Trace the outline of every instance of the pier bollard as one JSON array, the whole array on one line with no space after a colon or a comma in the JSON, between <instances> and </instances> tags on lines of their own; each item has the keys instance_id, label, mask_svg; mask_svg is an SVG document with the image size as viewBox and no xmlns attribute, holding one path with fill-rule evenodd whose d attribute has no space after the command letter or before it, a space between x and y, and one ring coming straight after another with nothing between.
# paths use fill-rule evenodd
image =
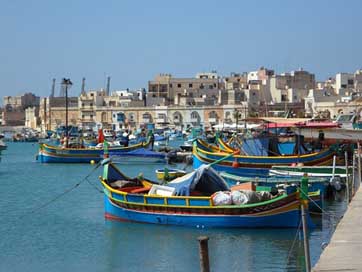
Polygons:
<instances>
[{"instance_id":1,"label":"pier bollard","mask_svg":"<svg viewBox=\"0 0 362 272\"><path fill-rule=\"evenodd\" d=\"M208 246L208 242L209 238L206 236L200 236L199 238L198 236L199 246L200 265L200 271L203 272L209 272L210 270L209 261Z\"/></svg>"}]
</instances>

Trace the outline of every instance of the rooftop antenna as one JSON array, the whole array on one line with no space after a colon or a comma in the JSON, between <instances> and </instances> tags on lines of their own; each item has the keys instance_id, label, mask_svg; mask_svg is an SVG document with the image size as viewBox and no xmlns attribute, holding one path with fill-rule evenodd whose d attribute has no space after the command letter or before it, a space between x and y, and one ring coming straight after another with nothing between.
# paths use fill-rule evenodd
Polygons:
<instances>
[{"instance_id":1,"label":"rooftop antenna","mask_svg":"<svg viewBox=\"0 0 362 272\"><path fill-rule=\"evenodd\" d=\"M81 94L81 95L85 95L86 94L85 89L85 77L82 78Z\"/></svg>"},{"instance_id":2,"label":"rooftop antenna","mask_svg":"<svg viewBox=\"0 0 362 272\"><path fill-rule=\"evenodd\" d=\"M50 97L54 97L55 93L55 83L56 79L54 77L52 80L52 85Z\"/></svg>"}]
</instances>

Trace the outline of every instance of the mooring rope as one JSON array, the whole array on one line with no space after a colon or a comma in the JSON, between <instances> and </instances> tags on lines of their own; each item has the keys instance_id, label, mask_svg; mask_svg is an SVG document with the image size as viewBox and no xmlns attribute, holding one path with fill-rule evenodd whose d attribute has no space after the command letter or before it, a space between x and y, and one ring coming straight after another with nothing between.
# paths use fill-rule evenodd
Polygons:
<instances>
[{"instance_id":1,"label":"mooring rope","mask_svg":"<svg viewBox=\"0 0 362 272\"><path fill-rule=\"evenodd\" d=\"M86 176L80 181L74 185L55 197L30 211L25 213L19 217L17 218L21 219L40 210L44 208L61 198L65 195L69 193L75 189L82 183L87 180L88 180L88 176L89 177L94 173L96 169L98 169L101 164L102 163L98 163L87 176Z\"/></svg>"},{"instance_id":2,"label":"mooring rope","mask_svg":"<svg viewBox=\"0 0 362 272\"><path fill-rule=\"evenodd\" d=\"M302 193L315 205L316 205L318 209L319 208L322 212L331 217L333 217L338 220L342 217L338 217L332 213L328 212L325 210L316 202L307 194L309 193L306 193L302 190L300 186L297 186Z\"/></svg>"},{"instance_id":3,"label":"mooring rope","mask_svg":"<svg viewBox=\"0 0 362 272\"><path fill-rule=\"evenodd\" d=\"M292 243L292 245L288 252L286 263L286 267L285 268L289 267L288 266L289 261L291 254L291 253L294 248L296 240L297 240L298 234L300 231L302 223L302 220L300 220L299 225L296 231L296 233L294 237L294 239Z\"/></svg>"}]
</instances>

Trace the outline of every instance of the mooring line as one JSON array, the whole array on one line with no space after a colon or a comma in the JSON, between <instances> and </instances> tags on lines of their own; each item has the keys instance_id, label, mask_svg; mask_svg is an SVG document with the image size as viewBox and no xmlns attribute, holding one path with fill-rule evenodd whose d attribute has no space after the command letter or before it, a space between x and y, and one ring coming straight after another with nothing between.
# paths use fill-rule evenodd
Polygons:
<instances>
[{"instance_id":1,"label":"mooring line","mask_svg":"<svg viewBox=\"0 0 362 272\"><path fill-rule=\"evenodd\" d=\"M288 252L286 263L286 267L285 268L289 267L288 266L289 260L290 259L291 253L294 248L296 240L297 240L298 234L300 231L301 226L302 224L302 220L300 220L299 225L296 231L296 233L293 240L292 245Z\"/></svg>"},{"instance_id":2,"label":"mooring line","mask_svg":"<svg viewBox=\"0 0 362 272\"><path fill-rule=\"evenodd\" d=\"M72 187L66 190L62 193L58 195L49 201L30 211L26 213L19 217L20 220L30 214L32 214L46 207L72 191L76 188L82 183L87 180L88 180L88 177L92 175L96 169L98 169L101 164L99 163L98 163L87 176L85 176L82 180L77 183Z\"/></svg>"}]
</instances>

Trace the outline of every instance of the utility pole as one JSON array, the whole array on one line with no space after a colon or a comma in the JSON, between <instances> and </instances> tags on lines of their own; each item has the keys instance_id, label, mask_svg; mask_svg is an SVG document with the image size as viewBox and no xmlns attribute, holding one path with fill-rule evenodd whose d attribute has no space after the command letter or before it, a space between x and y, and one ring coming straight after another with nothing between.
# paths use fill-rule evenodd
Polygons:
<instances>
[{"instance_id":1,"label":"utility pole","mask_svg":"<svg viewBox=\"0 0 362 272\"><path fill-rule=\"evenodd\" d=\"M68 125L68 85L69 87L73 84L72 83L70 79L63 78L62 83L61 82L63 89L64 87L65 93L65 100L66 116L66 120L65 124L66 130L65 129L66 135L66 140L65 147L68 148L68 140L69 136Z\"/></svg>"},{"instance_id":2,"label":"utility pole","mask_svg":"<svg viewBox=\"0 0 362 272\"><path fill-rule=\"evenodd\" d=\"M53 78L52 83L52 85L50 97L54 97L55 93L55 84L56 80L57 79Z\"/></svg>"},{"instance_id":3,"label":"utility pole","mask_svg":"<svg viewBox=\"0 0 362 272\"><path fill-rule=\"evenodd\" d=\"M81 94L81 95L85 95L86 94L85 89L85 80L86 80L84 76L82 79Z\"/></svg>"}]
</instances>

